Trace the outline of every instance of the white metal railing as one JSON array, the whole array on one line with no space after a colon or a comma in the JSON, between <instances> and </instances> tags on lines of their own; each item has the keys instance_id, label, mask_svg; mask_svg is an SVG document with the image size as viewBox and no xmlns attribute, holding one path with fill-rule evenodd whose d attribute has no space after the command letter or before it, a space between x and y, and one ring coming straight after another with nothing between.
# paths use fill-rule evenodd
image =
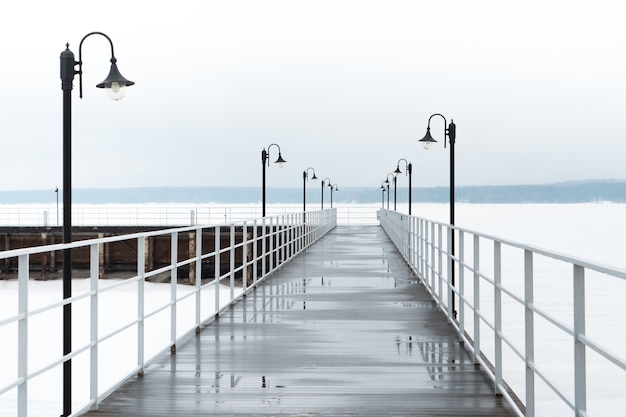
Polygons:
<instances>
[{"instance_id":1,"label":"white metal railing","mask_svg":"<svg viewBox=\"0 0 626 417\"><path fill-rule=\"evenodd\" d=\"M626 324L617 315L622 316L621 307L626 290L626 271L612 268L477 232L387 210L379 210L378 217L383 228L432 297L437 306L445 313L472 355L475 363L481 365L494 383L496 394L505 396L515 408L517 413L528 417L554 415L592 416L623 415L625 400L621 391L626 381L626 364L623 347L626 337ZM610 302L613 294L615 305Z\"/></svg>"},{"instance_id":2,"label":"white metal railing","mask_svg":"<svg viewBox=\"0 0 626 417\"><path fill-rule=\"evenodd\" d=\"M261 204L226 205L222 204L174 204L74 204L72 212L72 225L77 226L149 226L172 227L201 224L218 224L243 221L248 219L261 217ZM0 225L21 227L28 226L62 226L63 209L52 205L0 205ZM337 210L337 223L343 225L366 224L376 224L376 212L380 206L363 204L341 204L334 206ZM302 211L302 204L272 204L267 206L266 215L273 216ZM307 211L319 210L319 205L310 204Z\"/></svg>"},{"instance_id":3,"label":"white metal railing","mask_svg":"<svg viewBox=\"0 0 626 417\"><path fill-rule=\"evenodd\" d=\"M14 356L4 353L0 355L0 414L23 417L35 414L28 388L44 375L52 373L58 376L65 362L83 363L73 367L72 398L75 415L97 408L100 401L129 377L143 372L150 362L190 336L205 323L210 321L256 286L260 282L336 226L336 209L320 211L288 214L235 223L212 226L194 226L0 252L0 260L18 258L18 286L14 313L0 318L0 344L12 350ZM84 290L74 292L71 298L62 300L57 293L53 301L39 302L40 294L28 289L34 283L29 278L29 257L66 249L89 251L89 270L87 279L73 280L72 287L83 286ZM99 280L99 259L103 246L114 242L122 242L137 249L137 267L135 276L121 280ZM53 346L50 340L42 339L35 330L45 326L47 335L60 335L62 331L58 317L66 303L73 306L72 339L72 353L61 355L61 346ZM146 244L160 236L169 242L170 264L151 268L146 261ZM162 291L146 292L146 279L161 274L170 274L170 284L156 284ZM195 271L195 285L178 285L178 271L185 267ZM119 365L116 379L104 384L102 374ZM195 239L188 251L178 249L182 235ZM213 261L215 275L202 278L202 265ZM203 232L215 232L213 247L202 244ZM53 409L60 406L60 396L54 405L45 405L44 415L60 415ZM148 331L156 331L161 343L148 343ZM45 386L47 390L58 390L61 380L56 378ZM131 302L120 300L120 291L131 291ZM235 274L242 274L241 290L235 290ZM34 353L40 342L46 345L40 352L44 359ZM221 299L221 289L226 289L227 299ZM129 331L134 343L127 343ZM225 236L229 237L229 244L223 245ZM225 258L229 268L222 270ZM224 288L222 281L228 282L228 287ZM247 279L251 274L251 286Z\"/></svg>"}]
</instances>

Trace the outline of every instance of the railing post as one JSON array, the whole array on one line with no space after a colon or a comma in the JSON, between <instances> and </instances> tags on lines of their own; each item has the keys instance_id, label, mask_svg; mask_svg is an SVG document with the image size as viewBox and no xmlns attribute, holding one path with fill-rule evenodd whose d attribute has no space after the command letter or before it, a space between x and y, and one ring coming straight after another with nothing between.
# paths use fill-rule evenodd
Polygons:
<instances>
[{"instance_id":1,"label":"railing post","mask_svg":"<svg viewBox=\"0 0 626 417\"><path fill-rule=\"evenodd\" d=\"M221 249L221 238L220 225L215 226L214 249L214 281L215 303L215 316L218 317L220 309L220 287L221 267L220 269L221 255L220 253Z\"/></svg>"},{"instance_id":2,"label":"railing post","mask_svg":"<svg viewBox=\"0 0 626 417\"><path fill-rule=\"evenodd\" d=\"M253 248L252 246L253 252L253 263L252 267L253 269L253 285L257 285L256 284L258 273L258 263L257 265L258 257L258 225L257 220L254 220L253 225Z\"/></svg>"},{"instance_id":3,"label":"railing post","mask_svg":"<svg viewBox=\"0 0 626 417\"><path fill-rule=\"evenodd\" d=\"M474 275L473 273L474 282L473 286L474 290L474 310L473 308L474 316L474 363L478 365L481 352L481 343L480 320L480 278L479 274L480 270L480 239L478 235L474 235L473 256L473 264Z\"/></svg>"},{"instance_id":4,"label":"railing post","mask_svg":"<svg viewBox=\"0 0 626 417\"><path fill-rule=\"evenodd\" d=\"M438 226L438 242L437 246L438 252L438 261L437 265L438 269L438 292L439 306L443 305L443 247L442 249L443 241L443 227L440 223Z\"/></svg>"},{"instance_id":5,"label":"railing post","mask_svg":"<svg viewBox=\"0 0 626 417\"><path fill-rule=\"evenodd\" d=\"M243 264L242 273L242 287L244 296L246 295L247 289L247 283L248 261L248 241L247 234L248 232L247 223L244 220L242 228L242 266Z\"/></svg>"},{"instance_id":6,"label":"railing post","mask_svg":"<svg viewBox=\"0 0 626 417\"><path fill-rule=\"evenodd\" d=\"M195 256L196 260L195 265L195 287L196 319L196 332L199 332L202 319L201 317L202 303L201 299L202 275L202 243L203 229L199 227L196 231L196 239Z\"/></svg>"},{"instance_id":7,"label":"railing post","mask_svg":"<svg viewBox=\"0 0 626 417\"><path fill-rule=\"evenodd\" d=\"M140 236L137 241L137 274L138 278L137 285L138 289L137 294L137 316L138 320L137 333L137 363L139 370L139 375L143 376L145 359L144 360L145 350L144 340L145 328L144 316L145 314L145 294L144 290L145 284L145 280L146 242L147 240L145 236Z\"/></svg>"},{"instance_id":8,"label":"railing post","mask_svg":"<svg viewBox=\"0 0 626 417\"><path fill-rule=\"evenodd\" d=\"M176 301L177 297L177 279L178 247L178 232L172 232L171 237L171 281L170 285L171 291L170 307L171 311L171 351L173 354L176 350L176 339L177 333L176 329L177 319L177 305Z\"/></svg>"},{"instance_id":9,"label":"railing post","mask_svg":"<svg viewBox=\"0 0 626 417\"><path fill-rule=\"evenodd\" d=\"M99 298L98 289L99 267L99 244L92 244L90 247L90 289L92 293L90 297L90 341L92 345L90 349L90 399L93 403L92 410L96 410L98 406L98 325L99 321L98 310L98 302Z\"/></svg>"},{"instance_id":10,"label":"railing post","mask_svg":"<svg viewBox=\"0 0 626 417\"><path fill-rule=\"evenodd\" d=\"M419 244L417 237L417 228L418 224L417 222L417 218L411 216L411 227L412 225L411 234L411 264L416 272L417 270L417 256Z\"/></svg>"},{"instance_id":11,"label":"railing post","mask_svg":"<svg viewBox=\"0 0 626 417\"><path fill-rule=\"evenodd\" d=\"M285 261L285 246L286 242L285 237L285 216L284 214L280 216L280 223L278 226L278 234L277 239L279 251L278 249L278 256L277 267ZM278 217L277 220L278 222Z\"/></svg>"},{"instance_id":12,"label":"railing post","mask_svg":"<svg viewBox=\"0 0 626 417\"><path fill-rule=\"evenodd\" d=\"M458 284L459 298L459 340L462 341L465 334L465 299L464 301L465 293L465 268L462 266L465 262L465 233L459 230L459 280ZM474 346L476 346L476 339L474 339Z\"/></svg>"},{"instance_id":13,"label":"railing post","mask_svg":"<svg viewBox=\"0 0 626 417\"><path fill-rule=\"evenodd\" d=\"M261 235L262 239L261 243L262 263L262 271L261 278L264 278L266 275L267 252L267 241L266 226L265 221L266 223L266 217L262 217L262 230Z\"/></svg>"},{"instance_id":14,"label":"railing post","mask_svg":"<svg viewBox=\"0 0 626 417\"><path fill-rule=\"evenodd\" d=\"M271 273L274 269L274 240L275 236L274 231L274 217L270 217L269 220L269 255L270 253L269 262L269 268L268 272Z\"/></svg>"},{"instance_id":15,"label":"railing post","mask_svg":"<svg viewBox=\"0 0 626 417\"><path fill-rule=\"evenodd\" d=\"M235 228L234 223L231 223L230 228L230 269L229 273L230 279L230 302L232 303L234 299L235 281Z\"/></svg>"},{"instance_id":16,"label":"railing post","mask_svg":"<svg viewBox=\"0 0 626 417\"><path fill-rule=\"evenodd\" d=\"M575 357L574 367L575 403L575 415L583 415L587 408L586 381L586 348L584 343L580 340L581 336L585 336L586 332L585 313L586 308L585 301L585 271L583 267L575 264L573 270L574 322L574 351Z\"/></svg>"},{"instance_id":17,"label":"railing post","mask_svg":"<svg viewBox=\"0 0 626 417\"><path fill-rule=\"evenodd\" d=\"M435 237L435 231L436 227L434 223L431 223L430 232L430 254L431 258L430 279L431 283L430 287L434 297L436 293L435 270L435 256L436 252L435 245L436 240ZM425 238L428 239L428 223L424 220L424 230ZM428 247L424 242L424 245L426 252L424 255L427 260L428 256Z\"/></svg>"},{"instance_id":18,"label":"railing post","mask_svg":"<svg viewBox=\"0 0 626 417\"><path fill-rule=\"evenodd\" d=\"M298 214L290 214L290 227L289 231L290 237L289 242L290 240L290 248L289 259L297 252L297 240Z\"/></svg>"},{"instance_id":19,"label":"railing post","mask_svg":"<svg viewBox=\"0 0 626 417\"><path fill-rule=\"evenodd\" d=\"M524 269L525 273L525 277L524 281L525 285L525 373L526 399L526 417L535 417L535 387L534 372L532 368L534 364L534 313L532 309L534 302L534 287L533 282L534 278L533 263L533 252L527 249L524 251L525 259Z\"/></svg>"},{"instance_id":20,"label":"railing post","mask_svg":"<svg viewBox=\"0 0 626 417\"><path fill-rule=\"evenodd\" d=\"M448 319L451 323L454 319L453 301L455 296L454 291L451 280L453 273L454 265L454 261L452 257L453 245L452 241L454 232L451 225L446 228L447 230L447 270L447 274L446 278L448 299L447 302L447 309Z\"/></svg>"},{"instance_id":21,"label":"railing post","mask_svg":"<svg viewBox=\"0 0 626 417\"><path fill-rule=\"evenodd\" d=\"M494 241L494 325L494 354L495 358L494 362L495 374L495 391L496 395L501 394L500 390L503 385L502 354L502 293L501 286L502 280L501 269L501 243L497 241Z\"/></svg>"},{"instance_id":22,"label":"railing post","mask_svg":"<svg viewBox=\"0 0 626 417\"><path fill-rule=\"evenodd\" d=\"M18 301L18 313L22 316L18 322L18 378L23 380L18 386L17 392L18 396L17 406L18 412L18 417L26 417L28 414L28 383L27 379L28 369L28 293L29 267L29 254L18 256L18 286L19 290Z\"/></svg>"},{"instance_id":23,"label":"railing post","mask_svg":"<svg viewBox=\"0 0 626 417\"><path fill-rule=\"evenodd\" d=\"M458 315L459 325L459 340L462 340L462 338L465 334L465 325L464 302L464 292L465 286L464 279L465 275L463 266L465 250L464 249L464 232L459 230L459 238L458 242L459 246L459 268L458 281L457 285L459 293ZM452 295L454 296L454 292Z\"/></svg>"}]
</instances>

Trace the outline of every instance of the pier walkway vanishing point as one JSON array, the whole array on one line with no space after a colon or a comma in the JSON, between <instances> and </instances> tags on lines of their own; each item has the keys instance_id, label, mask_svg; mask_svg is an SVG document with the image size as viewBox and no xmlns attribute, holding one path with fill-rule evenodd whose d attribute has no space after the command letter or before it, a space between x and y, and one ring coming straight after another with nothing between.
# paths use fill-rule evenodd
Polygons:
<instances>
[{"instance_id":1,"label":"pier walkway vanishing point","mask_svg":"<svg viewBox=\"0 0 626 417\"><path fill-rule=\"evenodd\" d=\"M247 416L251 415L342 416L516 416L504 397L494 395L494 386L459 342L459 338L380 226L340 226L281 269L186 343L178 346L175 354L166 356L147 367L142 377L134 377L98 405L98 411L88 412L88 416Z\"/></svg>"}]
</instances>

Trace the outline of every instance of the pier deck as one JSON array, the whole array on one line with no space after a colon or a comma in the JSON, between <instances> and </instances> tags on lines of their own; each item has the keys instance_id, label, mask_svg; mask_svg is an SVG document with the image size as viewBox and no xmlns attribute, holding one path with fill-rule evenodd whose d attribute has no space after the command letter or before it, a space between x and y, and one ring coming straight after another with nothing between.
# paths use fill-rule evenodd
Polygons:
<instances>
[{"instance_id":1,"label":"pier deck","mask_svg":"<svg viewBox=\"0 0 626 417\"><path fill-rule=\"evenodd\" d=\"M99 405L99 411L86 414L92 416L251 416L515 416L504 398L494 395L494 387L463 348L453 330L417 281L381 228L377 226L339 227L272 276L263 284L172 354L146 368L145 376L133 378Z\"/></svg>"}]
</instances>

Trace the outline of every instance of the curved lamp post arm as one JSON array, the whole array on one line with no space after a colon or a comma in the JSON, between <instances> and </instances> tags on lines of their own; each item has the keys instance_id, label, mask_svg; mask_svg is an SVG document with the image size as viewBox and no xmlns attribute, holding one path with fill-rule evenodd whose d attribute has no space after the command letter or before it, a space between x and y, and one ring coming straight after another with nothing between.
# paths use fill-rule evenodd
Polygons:
<instances>
[{"instance_id":1,"label":"curved lamp post arm","mask_svg":"<svg viewBox=\"0 0 626 417\"><path fill-rule=\"evenodd\" d=\"M396 176L402 173L402 172L400 169L400 162L403 161L405 162L405 175L407 175L411 173L412 167L410 162L409 162L404 158L400 158L397 163L397 167L394 173Z\"/></svg>"},{"instance_id":2,"label":"curved lamp post arm","mask_svg":"<svg viewBox=\"0 0 626 417\"><path fill-rule=\"evenodd\" d=\"M283 164L287 162L287 161L282 158L282 156L280 146L275 143L272 143L267 147L267 151L264 147L262 153L262 162L264 165L267 160L267 165L269 168L269 151L272 146L276 146L278 149L279 155L277 159L274 163L278 163L281 168Z\"/></svg>"},{"instance_id":3,"label":"curved lamp post arm","mask_svg":"<svg viewBox=\"0 0 626 417\"><path fill-rule=\"evenodd\" d=\"M449 140L449 142L452 146L455 142L456 132L456 126L451 118L449 126L447 123L446 117L439 113L435 113L429 117L428 121L427 130L426 134L423 139L420 139L420 142L423 142L424 146L428 149L432 143L437 142L430 133L430 125L431 119L435 116L440 116L444 121L444 149L446 146L446 142L445 140L446 136Z\"/></svg>"},{"instance_id":4,"label":"curved lamp post arm","mask_svg":"<svg viewBox=\"0 0 626 417\"><path fill-rule=\"evenodd\" d=\"M77 63L79 67L78 71L74 72L79 75L79 96L82 100L83 95L82 92L82 47L84 41L89 37L93 35L100 35L106 38L110 44L111 52L111 56L110 60L111 64L111 68L108 76L104 81L96 85L96 87L101 88L113 89L116 95L111 97L115 100L122 99L124 94L121 90L127 86L131 86L135 84L134 82L126 79L121 75L117 67L113 44L109 36L101 32L91 32L84 36L80 42L79 47L79 59Z\"/></svg>"},{"instance_id":5,"label":"curved lamp post arm","mask_svg":"<svg viewBox=\"0 0 626 417\"><path fill-rule=\"evenodd\" d=\"M310 167L303 172L303 178L308 181L308 174L311 169L313 171L313 175L311 178L311 180L316 181L318 178L316 176L314 168Z\"/></svg>"}]
</instances>

